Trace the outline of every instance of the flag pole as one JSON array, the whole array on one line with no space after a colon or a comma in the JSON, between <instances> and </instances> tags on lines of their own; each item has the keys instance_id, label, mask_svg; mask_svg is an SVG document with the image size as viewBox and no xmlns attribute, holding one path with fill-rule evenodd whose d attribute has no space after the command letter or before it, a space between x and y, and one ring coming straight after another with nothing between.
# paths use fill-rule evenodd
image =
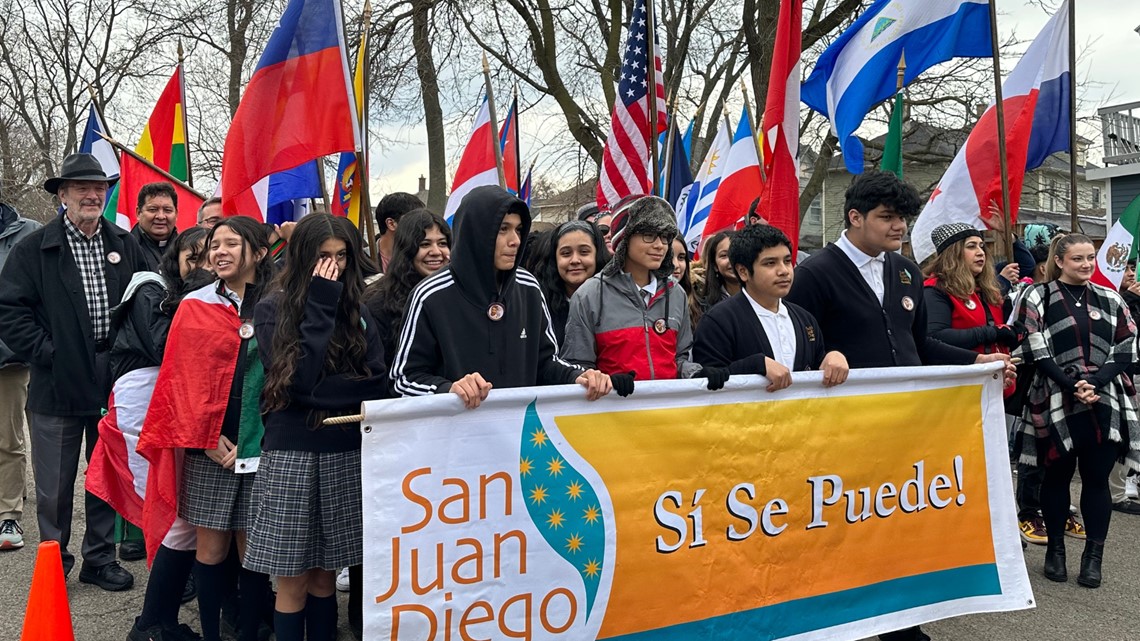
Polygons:
<instances>
[{"instance_id":1,"label":"flag pole","mask_svg":"<svg viewBox=\"0 0 1140 641\"><path fill-rule=\"evenodd\" d=\"M189 136L187 106L185 86L184 63L184 52L181 38L179 38L177 44L178 66L180 85L181 115L183 130L183 142L188 184L193 187L193 176L190 158Z\"/></svg>"},{"instance_id":2,"label":"flag pole","mask_svg":"<svg viewBox=\"0 0 1140 641\"><path fill-rule=\"evenodd\" d=\"M490 121L492 132L493 146L499 187L506 189L502 152L499 135L499 129L493 92L491 81L490 70L486 52L483 52L482 60L483 70L485 80L486 96L488 101Z\"/></svg>"},{"instance_id":3,"label":"flag pole","mask_svg":"<svg viewBox=\"0 0 1140 641\"><path fill-rule=\"evenodd\" d=\"M121 143L100 132L96 132L114 148L124 154L128 155L137 161L145 165L160 175L168 181L184 189L205 200L207 197L182 180L175 177L167 171L160 168L134 151L129 149Z\"/></svg>"},{"instance_id":4,"label":"flag pole","mask_svg":"<svg viewBox=\"0 0 1140 641\"><path fill-rule=\"evenodd\" d=\"M1076 10L1074 0L1068 0L1069 33L1069 95L1070 99L1069 120L1070 174L1070 200L1071 232L1080 233L1080 226L1078 212L1078 191L1077 136L1076 127L1077 123L1076 86L1076 37L1075 32Z\"/></svg>"},{"instance_id":5,"label":"flag pole","mask_svg":"<svg viewBox=\"0 0 1140 641\"><path fill-rule=\"evenodd\" d=\"M666 139L663 152L666 157L662 173L661 188L658 195L667 201L671 180L671 151L672 147L675 142L676 129L675 122L675 95L668 102Z\"/></svg>"},{"instance_id":6,"label":"flag pole","mask_svg":"<svg viewBox=\"0 0 1140 641\"><path fill-rule=\"evenodd\" d=\"M1007 259L1012 261L1013 257L1010 203L1010 192L1008 162L1006 146L1006 138L1005 117L1000 62L999 38L997 24L996 0L989 0L994 80L995 86L995 100L1002 194L1001 212L1002 216L1002 245Z\"/></svg>"},{"instance_id":7,"label":"flag pole","mask_svg":"<svg viewBox=\"0 0 1140 641\"><path fill-rule=\"evenodd\" d=\"M652 181L651 194L656 191L658 160L657 140L658 136L656 77L657 42L655 13L653 0L647 0L644 5L647 16L647 27L649 46L649 53L646 64L647 72L647 107L650 129L647 141L649 149ZM630 15L630 21L631 27L634 16Z\"/></svg>"},{"instance_id":8,"label":"flag pole","mask_svg":"<svg viewBox=\"0 0 1140 641\"><path fill-rule=\"evenodd\" d=\"M514 140L516 145L515 156L515 166L516 178L520 191L523 178L521 171L522 156L521 149L521 135ZM514 119L513 129L517 132L521 130L519 122L520 114L520 110L518 104L518 83L516 82L513 88L513 103ZM508 131L508 136L512 133Z\"/></svg>"},{"instance_id":9,"label":"flag pole","mask_svg":"<svg viewBox=\"0 0 1140 641\"><path fill-rule=\"evenodd\" d=\"M371 0L365 0L362 18L362 29L359 46L363 49L358 54L357 64L364 64L364 69L360 71L362 78L361 113L357 113L361 136L361 145L357 152L357 178L360 182L360 193L359 215L363 219L363 225L367 234L367 242L371 258L375 261L379 261L378 245L375 233L375 224L371 209L369 183L369 138L368 134L369 82L369 73L370 67L368 63L367 45L372 13Z\"/></svg>"},{"instance_id":10,"label":"flag pole","mask_svg":"<svg viewBox=\"0 0 1140 641\"><path fill-rule=\"evenodd\" d=\"M98 101L98 97L93 84L88 84L87 88L91 99L92 104L99 119L101 125L105 130L107 135L110 135L109 128L107 127L106 120L101 107Z\"/></svg>"},{"instance_id":11,"label":"flag pole","mask_svg":"<svg viewBox=\"0 0 1140 641\"><path fill-rule=\"evenodd\" d=\"M767 182L767 177L765 171L765 157L757 135L756 119L753 112L745 82L742 78L740 82L745 108L748 117L753 140L757 155L762 182Z\"/></svg>"}]
</instances>

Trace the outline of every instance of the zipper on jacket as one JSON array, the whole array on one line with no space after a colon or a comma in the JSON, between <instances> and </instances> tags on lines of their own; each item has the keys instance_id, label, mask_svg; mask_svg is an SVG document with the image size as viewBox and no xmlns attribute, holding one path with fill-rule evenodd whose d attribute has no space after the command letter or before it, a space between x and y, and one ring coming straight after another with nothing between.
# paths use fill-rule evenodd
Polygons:
<instances>
[{"instance_id":1,"label":"zipper on jacket","mask_svg":"<svg viewBox=\"0 0 1140 641\"><path fill-rule=\"evenodd\" d=\"M650 341L650 323L648 313L648 308L646 307L643 311L643 331L645 339L645 343L647 358L651 380L655 380L655 371Z\"/></svg>"}]
</instances>

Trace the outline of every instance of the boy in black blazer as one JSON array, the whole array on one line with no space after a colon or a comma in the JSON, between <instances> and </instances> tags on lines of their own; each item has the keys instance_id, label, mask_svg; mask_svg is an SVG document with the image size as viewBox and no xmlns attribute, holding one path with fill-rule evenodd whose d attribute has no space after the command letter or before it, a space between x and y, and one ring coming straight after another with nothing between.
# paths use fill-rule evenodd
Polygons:
<instances>
[{"instance_id":1,"label":"boy in black blazer","mask_svg":"<svg viewBox=\"0 0 1140 641\"><path fill-rule=\"evenodd\" d=\"M826 352L823 335L814 317L802 308L782 300L790 290L794 276L790 241L780 229L767 225L752 225L739 232L731 241L729 257L743 287L739 293L708 311L697 327L693 351L694 360L706 367L728 367L732 374L760 374L769 379L769 392L784 388L791 384L790 371L823 369L825 386L838 385L846 380L849 368L845 357L838 351Z\"/></svg>"}]
</instances>

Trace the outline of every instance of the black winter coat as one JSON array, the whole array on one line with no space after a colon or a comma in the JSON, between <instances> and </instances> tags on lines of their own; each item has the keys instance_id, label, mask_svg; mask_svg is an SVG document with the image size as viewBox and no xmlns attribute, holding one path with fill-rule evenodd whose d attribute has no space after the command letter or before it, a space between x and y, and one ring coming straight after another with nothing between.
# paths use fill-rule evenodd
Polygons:
<instances>
[{"instance_id":1,"label":"black winter coat","mask_svg":"<svg viewBox=\"0 0 1140 641\"><path fill-rule=\"evenodd\" d=\"M61 416L97 416L106 405L110 390L109 371L97 371L95 343L80 272L66 239L62 217L57 217L22 241L13 249L0 274L0 337L19 359L31 364L31 377L27 408L33 412ZM100 227L105 258L116 252L120 260L104 264L109 303L112 307L118 304L134 272L147 269L138 243L124 230L105 222Z\"/></svg>"}]
</instances>

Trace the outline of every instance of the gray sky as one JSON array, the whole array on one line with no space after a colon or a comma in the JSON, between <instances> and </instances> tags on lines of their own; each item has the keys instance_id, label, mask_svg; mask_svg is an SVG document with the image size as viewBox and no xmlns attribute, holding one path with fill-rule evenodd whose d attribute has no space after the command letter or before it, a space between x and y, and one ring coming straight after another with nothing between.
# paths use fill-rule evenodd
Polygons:
<instances>
[{"instance_id":1,"label":"gray sky","mask_svg":"<svg viewBox=\"0 0 1140 641\"><path fill-rule=\"evenodd\" d=\"M1140 100L1140 74L1136 72L1140 55L1140 35L1133 30L1140 25L1140 0L1076 0L1077 6L1078 81L1083 83L1079 91L1079 117L1092 116L1099 107ZM384 149L372 149L372 193L416 190L418 175L427 175L427 153L422 126L408 128L388 129L384 132L407 143ZM1011 33L1026 43L1036 35L1051 15L1041 8L1042 1L1016 0L998 0L999 31L1003 40ZM524 117L521 121L525 162L529 160L543 139L542 129L560 124L554 119ZM1099 131L1083 124L1077 131L1100 144ZM454 164L460 150L449 148L449 156ZM1060 0L1042 0L1049 7L1056 7ZM1096 161L1101 155L1095 148L1090 159ZM472 103L479 98L473 95ZM452 164L449 174L455 170Z\"/></svg>"}]
</instances>

